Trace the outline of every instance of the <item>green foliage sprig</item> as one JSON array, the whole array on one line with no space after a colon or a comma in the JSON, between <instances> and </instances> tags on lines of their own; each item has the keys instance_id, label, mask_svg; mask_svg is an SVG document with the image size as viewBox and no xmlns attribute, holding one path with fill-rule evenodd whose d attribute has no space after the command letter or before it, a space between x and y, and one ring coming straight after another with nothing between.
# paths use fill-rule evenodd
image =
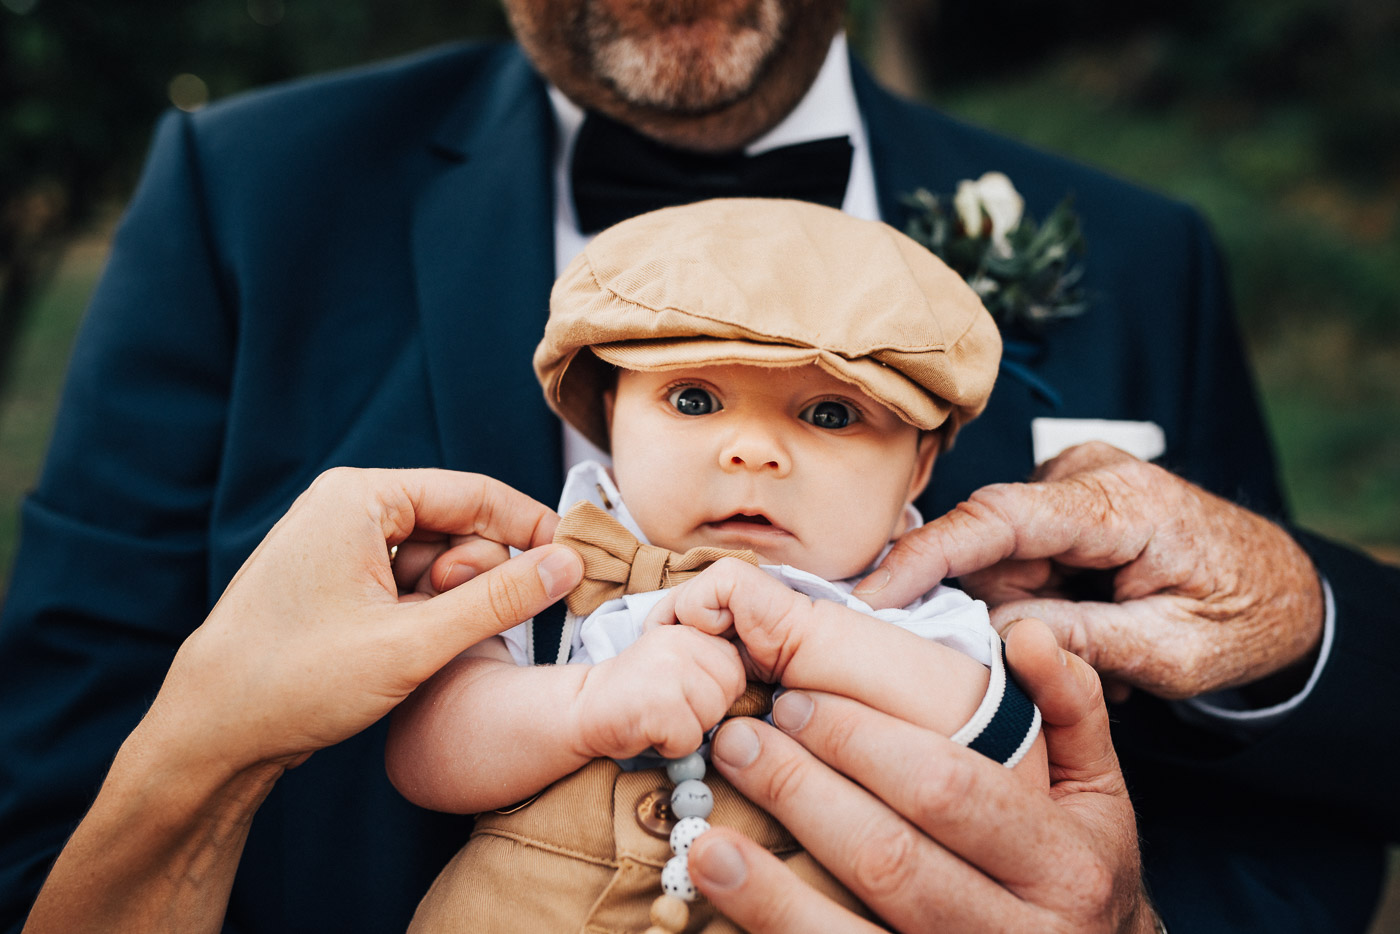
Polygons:
<instances>
[{"instance_id":1,"label":"green foliage sprig","mask_svg":"<svg viewBox=\"0 0 1400 934\"><path fill-rule=\"evenodd\" d=\"M1023 213L1020 197L1004 176L990 172L977 181L962 181L956 197L940 196L922 188L900 199L912 210L905 232L937 255L970 284L1003 331L1016 325L1037 332L1050 322L1083 314L1088 303L1081 284L1084 243L1078 218L1072 208L1072 198L1067 197L1040 224ZM970 230L969 219L977 226Z\"/></svg>"}]
</instances>

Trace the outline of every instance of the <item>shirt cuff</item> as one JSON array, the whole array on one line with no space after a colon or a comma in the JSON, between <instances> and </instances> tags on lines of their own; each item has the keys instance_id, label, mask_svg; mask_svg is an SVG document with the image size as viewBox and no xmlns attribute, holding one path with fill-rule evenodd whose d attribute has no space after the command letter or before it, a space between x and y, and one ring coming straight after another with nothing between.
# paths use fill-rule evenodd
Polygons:
<instances>
[{"instance_id":1,"label":"shirt cuff","mask_svg":"<svg viewBox=\"0 0 1400 934\"><path fill-rule=\"evenodd\" d=\"M1202 726L1233 735L1241 739L1253 739L1302 704L1313 690L1329 658L1335 635L1335 603L1328 580L1321 578L1324 601L1324 625L1320 647L1316 661L1306 682L1298 693L1284 701L1262 708L1252 708L1237 689L1229 689L1183 700L1174 704L1183 718Z\"/></svg>"}]
</instances>

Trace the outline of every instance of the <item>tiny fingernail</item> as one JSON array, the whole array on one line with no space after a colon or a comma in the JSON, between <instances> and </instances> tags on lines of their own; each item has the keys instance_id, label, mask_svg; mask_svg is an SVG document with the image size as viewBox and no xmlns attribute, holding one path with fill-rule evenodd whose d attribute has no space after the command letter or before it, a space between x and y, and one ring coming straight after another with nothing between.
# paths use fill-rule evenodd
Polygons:
<instances>
[{"instance_id":1,"label":"tiny fingernail","mask_svg":"<svg viewBox=\"0 0 1400 934\"><path fill-rule=\"evenodd\" d=\"M578 559L566 549L560 548L545 557L537 566L537 572L548 596L555 598L562 596L570 589Z\"/></svg>"},{"instance_id":2,"label":"tiny fingernail","mask_svg":"<svg viewBox=\"0 0 1400 934\"><path fill-rule=\"evenodd\" d=\"M447 591L471 580L474 575L471 568L454 562L447 569L442 575L440 584L437 589L441 591Z\"/></svg>"},{"instance_id":3,"label":"tiny fingernail","mask_svg":"<svg viewBox=\"0 0 1400 934\"><path fill-rule=\"evenodd\" d=\"M759 741L757 735L751 726L739 718L728 723L719 731L714 740L711 751L713 757L735 768L745 768L757 758L759 751Z\"/></svg>"},{"instance_id":4,"label":"tiny fingernail","mask_svg":"<svg viewBox=\"0 0 1400 934\"><path fill-rule=\"evenodd\" d=\"M703 859L695 861L694 868L699 869L701 877L710 884L711 888L729 890L737 888L743 884L747 875L747 868L741 853L733 844L726 840L719 839L702 847Z\"/></svg>"},{"instance_id":5,"label":"tiny fingernail","mask_svg":"<svg viewBox=\"0 0 1400 934\"><path fill-rule=\"evenodd\" d=\"M1068 666L1069 662L1069 653L1063 649L1058 649L1060 665L1064 666Z\"/></svg>"},{"instance_id":6,"label":"tiny fingernail","mask_svg":"<svg viewBox=\"0 0 1400 934\"><path fill-rule=\"evenodd\" d=\"M797 732L807 725L813 710L813 703L810 696L800 691L787 691L774 701L772 713L774 724L787 733Z\"/></svg>"},{"instance_id":7,"label":"tiny fingernail","mask_svg":"<svg viewBox=\"0 0 1400 934\"><path fill-rule=\"evenodd\" d=\"M891 575L888 570L880 568L860 582L853 592L857 595L871 594L883 589L890 581Z\"/></svg>"}]
</instances>

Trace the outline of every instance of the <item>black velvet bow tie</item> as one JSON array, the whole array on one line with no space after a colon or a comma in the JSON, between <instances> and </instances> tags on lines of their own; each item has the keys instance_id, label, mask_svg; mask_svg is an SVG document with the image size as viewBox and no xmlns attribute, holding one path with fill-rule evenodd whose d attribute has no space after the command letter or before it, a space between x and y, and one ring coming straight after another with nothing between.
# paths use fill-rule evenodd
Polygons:
<instances>
[{"instance_id":1,"label":"black velvet bow tie","mask_svg":"<svg viewBox=\"0 0 1400 934\"><path fill-rule=\"evenodd\" d=\"M720 197L771 197L803 200L839 208L844 198L853 149L847 137L834 137L783 147L748 157L740 151L718 154L695 153L656 142L619 123L596 114L586 116L576 141L571 170L573 193L581 233L590 234L628 218L660 208Z\"/></svg>"}]
</instances>

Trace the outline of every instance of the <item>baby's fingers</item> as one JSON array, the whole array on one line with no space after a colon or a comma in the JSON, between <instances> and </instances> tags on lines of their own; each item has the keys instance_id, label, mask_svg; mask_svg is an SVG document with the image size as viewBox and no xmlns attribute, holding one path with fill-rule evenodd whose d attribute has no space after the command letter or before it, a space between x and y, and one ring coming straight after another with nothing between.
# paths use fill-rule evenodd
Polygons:
<instances>
[{"instance_id":1,"label":"baby's fingers","mask_svg":"<svg viewBox=\"0 0 1400 934\"><path fill-rule=\"evenodd\" d=\"M422 592L434 595L448 591L469 581L505 562L510 556L507 546L476 535L454 537L450 546L434 560L428 572L420 579L417 589Z\"/></svg>"}]
</instances>

